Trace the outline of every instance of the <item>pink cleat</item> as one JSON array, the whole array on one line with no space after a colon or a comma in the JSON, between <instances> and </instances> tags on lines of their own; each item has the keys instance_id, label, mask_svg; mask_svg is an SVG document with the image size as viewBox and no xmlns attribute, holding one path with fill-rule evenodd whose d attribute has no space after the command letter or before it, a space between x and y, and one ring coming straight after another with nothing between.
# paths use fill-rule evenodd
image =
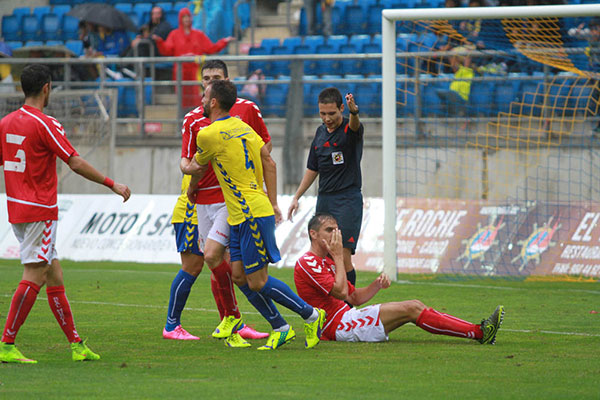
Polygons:
<instances>
[{"instance_id":1,"label":"pink cleat","mask_svg":"<svg viewBox=\"0 0 600 400\"><path fill-rule=\"evenodd\" d=\"M180 324L172 331L166 331L166 329L163 329L163 338L165 339L178 340L199 340L199 337L192 335L182 328Z\"/></svg>"},{"instance_id":2,"label":"pink cleat","mask_svg":"<svg viewBox=\"0 0 600 400\"><path fill-rule=\"evenodd\" d=\"M236 332L239 333L242 338L247 339L261 339L265 338L269 336L269 334L267 333L258 332L248 325L246 325L241 329Z\"/></svg>"}]
</instances>

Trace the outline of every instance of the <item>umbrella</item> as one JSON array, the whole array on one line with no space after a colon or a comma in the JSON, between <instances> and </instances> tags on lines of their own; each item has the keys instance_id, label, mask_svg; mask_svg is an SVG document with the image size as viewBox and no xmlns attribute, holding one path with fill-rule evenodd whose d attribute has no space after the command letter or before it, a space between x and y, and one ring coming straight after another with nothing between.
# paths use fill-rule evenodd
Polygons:
<instances>
[{"instance_id":1,"label":"umbrella","mask_svg":"<svg viewBox=\"0 0 600 400\"><path fill-rule=\"evenodd\" d=\"M84 3L76 6L66 13L66 15L72 16L84 21L94 24L100 25L113 30L121 30L138 31L138 29L134 22L130 19L128 15L118 10L109 4L101 3Z\"/></svg>"},{"instance_id":2,"label":"umbrella","mask_svg":"<svg viewBox=\"0 0 600 400\"><path fill-rule=\"evenodd\" d=\"M28 46L14 49L12 53L13 57L18 58L49 58L72 57L76 57L75 53L63 45L47 46L49 45L40 45L38 46ZM64 68L62 64L50 64L49 66L53 81L58 81L63 79ZM12 64L12 74L14 79L19 80L24 65L20 64Z\"/></svg>"}]
</instances>

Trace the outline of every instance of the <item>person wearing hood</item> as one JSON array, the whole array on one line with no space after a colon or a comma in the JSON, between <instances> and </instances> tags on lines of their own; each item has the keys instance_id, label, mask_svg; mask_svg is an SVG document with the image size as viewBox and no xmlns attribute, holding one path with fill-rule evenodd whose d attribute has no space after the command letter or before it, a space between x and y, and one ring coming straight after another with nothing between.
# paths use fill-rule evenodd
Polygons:
<instances>
[{"instance_id":1,"label":"person wearing hood","mask_svg":"<svg viewBox=\"0 0 600 400\"><path fill-rule=\"evenodd\" d=\"M184 7L179 13L179 27L171 32L165 41L159 35L153 35L152 38L155 42L161 55L166 56L183 56L213 54L218 52L225 48L233 38L229 37L223 38L214 43L210 40L204 32L192 28L192 22L190 10ZM199 104L201 98L199 92L198 85L193 85L189 86L184 86L182 92L182 104L184 108L194 107ZM197 63L182 63L182 80L186 81L193 80L198 80L199 67ZM173 80L176 80L177 65L173 64Z\"/></svg>"}]
</instances>

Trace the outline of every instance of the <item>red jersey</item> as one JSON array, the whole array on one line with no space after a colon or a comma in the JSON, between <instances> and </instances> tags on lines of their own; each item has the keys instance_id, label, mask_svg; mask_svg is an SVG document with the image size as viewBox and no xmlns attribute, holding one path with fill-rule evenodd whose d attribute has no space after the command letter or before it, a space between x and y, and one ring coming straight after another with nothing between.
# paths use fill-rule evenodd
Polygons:
<instances>
[{"instance_id":1,"label":"red jersey","mask_svg":"<svg viewBox=\"0 0 600 400\"><path fill-rule=\"evenodd\" d=\"M330 295L335 282L335 265L332 259L328 257L322 259L309 251L302 256L296 263L294 273L294 279L298 295L311 306L320 308L326 310L327 316L322 335L322 339L329 340L336 340L336 331L342 317L350 308L345 302ZM354 286L348 281L348 295L352 294L355 290Z\"/></svg>"},{"instance_id":2,"label":"red jersey","mask_svg":"<svg viewBox=\"0 0 600 400\"><path fill-rule=\"evenodd\" d=\"M185 116L182 128L182 148L181 157L191 159L196 152L197 148L196 140L198 132L205 127L211 124L211 120L205 117L203 107L199 106L187 114ZM253 102L242 98L237 98L236 102L230 110L230 115L240 119L252 127L262 139L267 144L271 139L259 109L257 105ZM216 176L213 171L211 163L209 163L209 169L198 184L199 194L197 197L197 204L211 204L224 202L224 198Z\"/></svg>"},{"instance_id":3,"label":"red jersey","mask_svg":"<svg viewBox=\"0 0 600 400\"><path fill-rule=\"evenodd\" d=\"M67 164L69 158L78 154L67 139L62 125L54 118L45 114L36 108L24 104L20 109L9 114L0 121L0 161L3 165L7 198L7 206L10 223L15 224L58 219L56 157L60 157Z\"/></svg>"}]
</instances>

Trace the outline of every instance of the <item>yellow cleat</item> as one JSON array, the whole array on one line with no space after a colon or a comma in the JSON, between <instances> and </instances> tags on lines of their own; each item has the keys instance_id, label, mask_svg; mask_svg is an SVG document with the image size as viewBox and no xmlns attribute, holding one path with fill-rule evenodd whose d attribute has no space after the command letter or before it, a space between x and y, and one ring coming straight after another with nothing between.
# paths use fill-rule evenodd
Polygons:
<instances>
[{"instance_id":1,"label":"yellow cleat","mask_svg":"<svg viewBox=\"0 0 600 400\"><path fill-rule=\"evenodd\" d=\"M16 347L14 344L9 344L0 342L0 362L7 363L33 364L35 364L38 362L35 360L26 358Z\"/></svg>"},{"instance_id":2,"label":"yellow cleat","mask_svg":"<svg viewBox=\"0 0 600 400\"><path fill-rule=\"evenodd\" d=\"M289 330L284 332L273 331L267 340L266 344L258 348L258 350L274 350L295 339L296 335L294 330L290 326Z\"/></svg>"},{"instance_id":3,"label":"yellow cleat","mask_svg":"<svg viewBox=\"0 0 600 400\"><path fill-rule=\"evenodd\" d=\"M312 323L304 323L304 329L306 337L305 342L305 348L309 349L316 346L320 341L321 336L323 327L326 319L326 313L323 309L315 308L318 313L318 319Z\"/></svg>"}]
</instances>

